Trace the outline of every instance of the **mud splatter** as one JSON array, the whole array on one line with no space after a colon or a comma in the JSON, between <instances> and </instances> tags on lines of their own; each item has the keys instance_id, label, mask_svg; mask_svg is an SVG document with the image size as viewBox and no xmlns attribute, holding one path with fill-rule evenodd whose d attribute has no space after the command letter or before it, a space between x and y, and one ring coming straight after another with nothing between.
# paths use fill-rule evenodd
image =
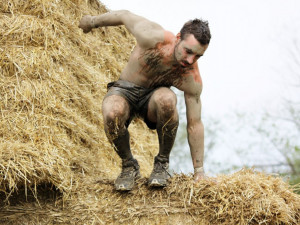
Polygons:
<instances>
[{"instance_id":1,"label":"mud splatter","mask_svg":"<svg viewBox=\"0 0 300 225\"><path fill-rule=\"evenodd\" d=\"M166 57L163 52L162 50L156 48L154 49L150 49L146 51L145 52L145 53L139 58L145 62L145 64L141 71L141 73L148 74L153 74L153 77L151 78L149 87L166 86L178 86L182 83L185 78L184 75L186 75L188 71L192 70L194 68L186 67L182 67L182 66L178 64L176 65L172 65L167 62L164 62Z\"/></svg>"}]
</instances>

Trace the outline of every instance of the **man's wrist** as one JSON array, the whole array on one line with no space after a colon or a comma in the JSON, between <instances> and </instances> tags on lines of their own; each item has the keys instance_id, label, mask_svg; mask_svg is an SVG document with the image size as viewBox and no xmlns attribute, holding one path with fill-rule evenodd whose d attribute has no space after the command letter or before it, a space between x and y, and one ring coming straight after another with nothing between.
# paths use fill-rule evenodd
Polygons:
<instances>
[{"instance_id":1,"label":"man's wrist","mask_svg":"<svg viewBox=\"0 0 300 225\"><path fill-rule=\"evenodd\" d=\"M90 25L91 23L91 28L95 28L95 17L93 15L91 18L91 22Z\"/></svg>"},{"instance_id":2,"label":"man's wrist","mask_svg":"<svg viewBox=\"0 0 300 225\"><path fill-rule=\"evenodd\" d=\"M97 16L92 16L91 20L91 24L90 22L92 30L94 28L99 28L100 26L99 21L97 25L97 23L96 19L97 21Z\"/></svg>"}]
</instances>

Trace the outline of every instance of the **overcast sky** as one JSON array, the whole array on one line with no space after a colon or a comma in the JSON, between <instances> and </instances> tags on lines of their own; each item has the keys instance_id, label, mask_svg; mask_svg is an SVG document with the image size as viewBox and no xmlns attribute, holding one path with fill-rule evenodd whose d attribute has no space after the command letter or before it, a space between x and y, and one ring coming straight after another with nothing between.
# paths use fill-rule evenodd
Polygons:
<instances>
[{"instance_id":1,"label":"overcast sky","mask_svg":"<svg viewBox=\"0 0 300 225\"><path fill-rule=\"evenodd\" d=\"M290 89L291 81L288 77L290 72L288 50L293 47L293 40L300 40L300 0L253 0L249 1L237 0L187 0L183 1L171 0L153 0L149 1L133 0L104 0L102 1L110 10L126 9L160 24L167 30L177 34L184 22L196 18L208 20L212 35L211 43L205 54L199 61L199 66L204 88L202 94L203 114L213 116L218 119L223 120L226 114L241 111L253 113L261 112L266 109L276 111L281 104L282 97L300 99L296 92ZM229 135L235 134L233 130L228 131ZM227 155L232 158L232 154Z\"/></svg>"},{"instance_id":2,"label":"overcast sky","mask_svg":"<svg viewBox=\"0 0 300 225\"><path fill-rule=\"evenodd\" d=\"M102 1L110 10L126 9L143 16L162 25L166 29L176 34L187 20L195 18L201 18L209 21L212 37L210 45L204 57L199 60L200 72L202 76L204 87L202 96L203 110L208 113L224 113L237 108L249 110L254 110L258 107L264 106L266 102L275 104L282 93L281 69L283 65L286 52L284 52L289 43L289 39L299 37L300 21L300 0L253 0L249 1L235 0L215 0L211 1L193 0L178 1L174 0L154 0L148 1L126 0L104 0Z\"/></svg>"}]
</instances>

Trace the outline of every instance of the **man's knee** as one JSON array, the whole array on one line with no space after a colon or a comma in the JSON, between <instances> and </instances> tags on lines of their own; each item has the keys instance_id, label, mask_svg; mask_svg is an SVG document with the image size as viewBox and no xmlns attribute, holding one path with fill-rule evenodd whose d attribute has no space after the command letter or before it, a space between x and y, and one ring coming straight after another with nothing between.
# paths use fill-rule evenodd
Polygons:
<instances>
[{"instance_id":1,"label":"man's knee","mask_svg":"<svg viewBox=\"0 0 300 225\"><path fill-rule=\"evenodd\" d=\"M106 123L115 122L119 123L123 120L125 120L126 116L126 112L123 110L119 108L115 109L114 109L103 114L104 120Z\"/></svg>"},{"instance_id":2,"label":"man's knee","mask_svg":"<svg viewBox=\"0 0 300 225\"><path fill-rule=\"evenodd\" d=\"M177 98L174 92L169 89L166 88L159 92L157 94L155 97L156 106L157 106L158 113L167 117L171 117L175 115L176 114L177 116L177 111L176 106L177 102Z\"/></svg>"},{"instance_id":3,"label":"man's knee","mask_svg":"<svg viewBox=\"0 0 300 225\"><path fill-rule=\"evenodd\" d=\"M125 99L123 97L119 96L110 96L103 100L102 111L104 122L105 124L115 126L115 125L119 126L124 124L129 117L129 106Z\"/></svg>"}]
</instances>

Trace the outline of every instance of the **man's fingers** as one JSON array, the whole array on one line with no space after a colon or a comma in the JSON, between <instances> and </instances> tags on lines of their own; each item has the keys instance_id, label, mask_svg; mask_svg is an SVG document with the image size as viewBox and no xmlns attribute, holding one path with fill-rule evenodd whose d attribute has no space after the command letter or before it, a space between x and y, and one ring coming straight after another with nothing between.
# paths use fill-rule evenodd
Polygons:
<instances>
[{"instance_id":1,"label":"man's fingers","mask_svg":"<svg viewBox=\"0 0 300 225\"><path fill-rule=\"evenodd\" d=\"M218 184L218 182L216 178L209 177L207 176L203 173L195 173L194 176L194 182L197 183L201 181L201 180L205 180L210 182L214 184Z\"/></svg>"},{"instance_id":2,"label":"man's fingers","mask_svg":"<svg viewBox=\"0 0 300 225\"><path fill-rule=\"evenodd\" d=\"M194 173L194 181L197 182L205 178L205 177L204 173L200 172L198 173Z\"/></svg>"}]
</instances>

